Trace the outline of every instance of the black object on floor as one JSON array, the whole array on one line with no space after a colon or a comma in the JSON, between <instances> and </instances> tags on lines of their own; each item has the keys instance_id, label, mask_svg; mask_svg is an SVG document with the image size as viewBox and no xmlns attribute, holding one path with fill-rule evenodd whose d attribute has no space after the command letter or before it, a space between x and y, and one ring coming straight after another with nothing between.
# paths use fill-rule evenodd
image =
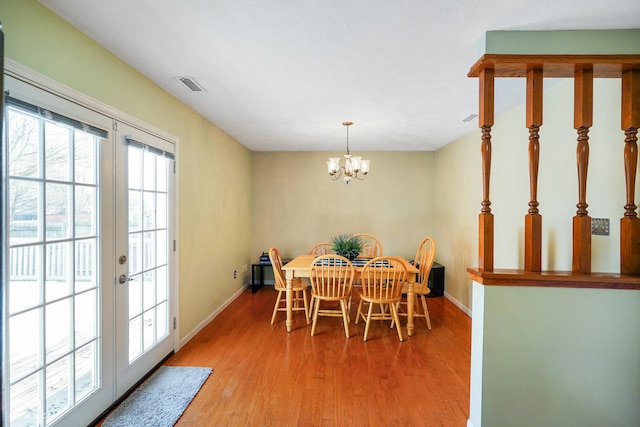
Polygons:
<instances>
[{"instance_id":1,"label":"black object on floor","mask_svg":"<svg viewBox=\"0 0 640 427\"><path fill-rule=\"evenodd\" d=\"M428 286L432 292L425 296L429 297L439 297L444 295L445 279L445 267L437 262L434 262L428 278Z\"/></svg>"}]
</instances>

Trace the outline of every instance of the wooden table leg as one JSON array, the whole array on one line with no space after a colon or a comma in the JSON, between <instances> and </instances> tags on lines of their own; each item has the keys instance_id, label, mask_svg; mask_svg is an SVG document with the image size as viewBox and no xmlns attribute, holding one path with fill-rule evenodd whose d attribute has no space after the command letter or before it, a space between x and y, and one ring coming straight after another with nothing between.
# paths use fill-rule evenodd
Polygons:
<instances>
[{"instance_id":1,"label":"wooden table leg","mask_svg":"<svg viewBox=\"0 0 640 427\"><path fill-rule=\"evenodd\" d=\"M294 273L292 270L287 270L286 273L286 326L287 332L290 332L293 324L292 318L293 298L292 284Z\"/></svg>"},{"instance_id":2,"label":"wooden table leg","mask_svg":"<svg viewBox=\"0 0 640 427\"><path fill-rule=\"evenodd\" d=\"M415 282L411 280L408 285L407 296L407 330L408 336L412 336L414 331L414 318L413 316L415 304L415 297L414 288Z\"/></svg>"}]
</instances>

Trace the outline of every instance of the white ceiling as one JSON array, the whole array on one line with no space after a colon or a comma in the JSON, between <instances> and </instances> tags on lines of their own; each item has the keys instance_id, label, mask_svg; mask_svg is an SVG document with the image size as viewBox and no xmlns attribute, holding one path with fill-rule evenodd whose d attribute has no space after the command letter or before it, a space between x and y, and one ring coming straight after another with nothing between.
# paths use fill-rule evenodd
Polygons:
<instances>
[{"instance_id":1,"label":"white ceiling","mask_svg":"<svg viewBox=\"0 0 640 427\"><path fill-rule=\"evenodd\" d=\"M640 29L640 2L634 0L226 0L39 0L50 9L253 151L321 151L345 149L344 121L354 121L350 131L350 148L354 151L430 151L477 129L477 120L462 122L466 117L477 112L478 81L465 75L481 53L477 48L486 30ZM496 81L496 109L498 113L524 100L524 86L520 80ZM175 76L192 76L207 92L190 92Z\"/></svg>"}]
</instances>

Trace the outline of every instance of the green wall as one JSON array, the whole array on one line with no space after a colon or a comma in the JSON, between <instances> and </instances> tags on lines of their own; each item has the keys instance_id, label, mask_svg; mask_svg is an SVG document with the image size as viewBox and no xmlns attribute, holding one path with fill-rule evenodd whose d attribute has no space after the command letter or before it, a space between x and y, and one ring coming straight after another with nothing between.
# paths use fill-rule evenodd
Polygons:
<instances>
[{"instance_id":1,"label":"green wall","mask_svg":"<svg viewBox=\"0 0 640 427\"><path fill-rule=\"evenodd\" d=\"M568 30L546 31L487 31L479 46L480 50L478 57L484 53L491 54L578 54L593 55L606 53L611 54L638 54L640 49L640 33L639 29L613 30L602 29L604 30Z\"/></svg>"},{"instance_id":2,"label":"green wall","mask_svg":"<svg viewBox=\"0 0 640 427\"><path fill-rule=\"evenodd\" d=\"M549 288L539 287L485 286L474 284L471 407L470 419L473 427L535 427L542 426L623 427L640 425L640 310L640 292L631 290Z\"/></svg>"}]
</instances>

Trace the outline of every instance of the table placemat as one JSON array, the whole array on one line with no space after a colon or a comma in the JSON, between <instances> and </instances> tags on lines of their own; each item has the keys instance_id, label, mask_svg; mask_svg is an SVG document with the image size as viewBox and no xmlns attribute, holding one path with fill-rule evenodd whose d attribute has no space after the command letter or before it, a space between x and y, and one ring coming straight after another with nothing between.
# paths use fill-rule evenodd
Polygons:
<instances>
[{"instance_id":1,"label":"table placemat","mask_svg":"<svg viewBox=\"0 0 640 427\"><path fill-rule=\"evenodd\" d=\"M362 267L373 258L357 258L352 261L353 267ZM376 267L389 267L389 260L379 260L381 261L376 261L373 265ZM322 265L335 265L337 260L331 259L322 259ZM346 265L345 261L339 260L340 265Z\"/></svg>"}]
</instances>

